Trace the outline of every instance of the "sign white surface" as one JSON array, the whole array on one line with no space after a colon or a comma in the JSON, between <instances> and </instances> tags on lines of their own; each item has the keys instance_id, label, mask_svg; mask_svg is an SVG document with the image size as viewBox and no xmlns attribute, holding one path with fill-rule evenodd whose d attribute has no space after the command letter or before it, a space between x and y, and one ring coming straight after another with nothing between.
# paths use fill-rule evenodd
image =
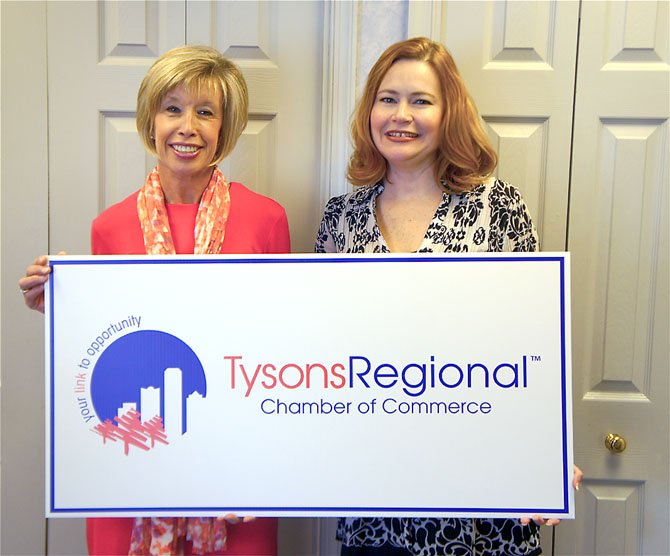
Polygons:
<instances>
[{"instance_id":1,"label":"sign white surface","mask_svg":"<svg viewBox=\"0 0 670 556\"><path fill-rule=\"evenodd\" d=\"M568 254L560 253L519 254L332 256L317 255L177 257L52 257L46 304L47 516L220 515L227 513L291 516L414 516L509 517L534 515L573 518L569 274Z\"/></svg>"}]
</instances>

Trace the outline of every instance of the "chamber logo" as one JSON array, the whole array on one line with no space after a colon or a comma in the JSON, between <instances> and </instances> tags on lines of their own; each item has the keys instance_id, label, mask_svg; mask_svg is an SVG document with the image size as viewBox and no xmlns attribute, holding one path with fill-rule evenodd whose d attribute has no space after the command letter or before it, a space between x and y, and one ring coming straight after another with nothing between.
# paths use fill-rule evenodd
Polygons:
<instances>
[{"instance_id":1,"label":"chamber logo","mask_svg":"<svg viewBox=\"0 0 670 556\"><path fill-rule=\"evenodd\" d=\"M101 352L91 374L90 395L93 408L100 422L91 431L101 436L104 444L122 444L127 455L132 447L147 451L157 446L176 442L193 426L197 426L197 418L188 418L197 415L207 393L206 379L202 364L192 349L180 339L165 332L153 330L142 330L129 333L115 340Z\"/></svg>"}]
</instances>

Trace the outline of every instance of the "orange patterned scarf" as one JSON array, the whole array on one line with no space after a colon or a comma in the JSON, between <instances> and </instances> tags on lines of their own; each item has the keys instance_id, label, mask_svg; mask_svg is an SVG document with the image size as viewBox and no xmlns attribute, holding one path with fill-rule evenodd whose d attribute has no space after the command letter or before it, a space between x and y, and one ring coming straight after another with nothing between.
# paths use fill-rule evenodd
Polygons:
<instances>
[{"instance_id":1,"label":"orange patterned scarf","mask_svg":"<svg viewBox=\"0 0 670 556\"><path fill-rule=\"evenodd\" d=\"M228 216L230 204L229 186L225 178L219 169L215 167L208 185L204 191L199 206L196 218L195 231L195 254L219 254L224 239L226 223ZM149 175L137 198L137 206L138 216L142 227L146 252L153 255L170 254L175 254L175 250L169 224L163 191L161 187L157 166Z\"/></svg>"},{"instance_id":2,"label":"orange patterned scarf","mask_svg":"<svg viewBox=\"0 0 670 556\"><path fill-rule=\"evenodd\" d=\"M184 554L185 541L192 541L192 554L203 554L224 551L226 544L226 524L224 520L218 521L214 518L143 518L137 517L135 521L132 534L129 556L165 555L170 556Z\"/></svg>"},{"instance_id":3,"label":"orange patterned scarf","mask_svg":"<svg viewBox=\"0 0 670 556\"><path fill-rule=\"evenodd\" d=\"M133 527L129 556L164 555L183 554L185 541L192 541L192 554L202 554L225 550L227 536L226 521L213 518L145 518L137 517ZM223 243L230 204L229 186L220 170L215 167L208 185L203 193L197 213L194 233L196 254L218 254ZM145 247L147 254L176 254L169 224L163 191L161 187L157 166L149 175L137 198L137 212L142 227Z\"/></svg>"}]
</instances>

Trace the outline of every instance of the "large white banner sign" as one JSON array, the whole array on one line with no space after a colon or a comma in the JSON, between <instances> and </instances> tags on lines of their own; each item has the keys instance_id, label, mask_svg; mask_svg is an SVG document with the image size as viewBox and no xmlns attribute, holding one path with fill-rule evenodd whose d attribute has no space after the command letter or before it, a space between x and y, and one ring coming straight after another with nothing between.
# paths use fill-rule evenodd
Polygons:
<instances>
[{"instance_id":1,"label":"large white banner sign","mask_svg":"<svg viewBox=\"0 0 670 556\"><path fill-rule=\"evenodd\" d=\"M569 259L565 253L377 256L52 257L46 304L47 516L215 515L344 516L526 516L573 517L572 471Z\"/></svg>"}]
</instances>

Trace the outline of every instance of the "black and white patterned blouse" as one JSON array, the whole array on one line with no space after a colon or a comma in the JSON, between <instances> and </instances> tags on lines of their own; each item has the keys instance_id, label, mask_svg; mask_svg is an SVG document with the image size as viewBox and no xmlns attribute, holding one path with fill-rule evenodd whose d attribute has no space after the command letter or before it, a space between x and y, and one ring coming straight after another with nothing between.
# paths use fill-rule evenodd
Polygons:
<instances>
[{"instance_id":1,"label":"black and white patterned blouse","mask_svg":"<svg viewBox=\"0 0 670 556\"><path fill-rule=\"evenodd\" d=\"M537 235L527 208L517 189L508 183L491 178L471 191L460 195L443 193L443 198L417 252L524 251L536 251L538 246ZM327 204L317 236L315 250L320 253L334 252L367 253L390 252L375 219L376 201L385 186L380 183L373 186L359 188L352 193L332 198Z\"/></svg>"},{"instance_id":2,"label":"black and white patterned blouse","mask_svg":"<svg viewBox=\"0 0 670 556\"><path fill-rule=\"evenodd\" d=\"M534 556L542 553L539 542L539 528L534 522L522 526L518 519L404 518L343 518L338 521L337 538L347 546L378 546L387 545L404 548L416 556ZM469 192L459 195L445 193L422 242L418 252L523 251L534 251L538 249L537 234L526 206L518 191L511 185L493 178ZM316 240L315 251L319 253L388 253L389 249L380 231L375 218L376 200L385 187L380 183L373 186L359 188L352 193L332 198L327 204Z\"/></svg>"}]
</instances>

